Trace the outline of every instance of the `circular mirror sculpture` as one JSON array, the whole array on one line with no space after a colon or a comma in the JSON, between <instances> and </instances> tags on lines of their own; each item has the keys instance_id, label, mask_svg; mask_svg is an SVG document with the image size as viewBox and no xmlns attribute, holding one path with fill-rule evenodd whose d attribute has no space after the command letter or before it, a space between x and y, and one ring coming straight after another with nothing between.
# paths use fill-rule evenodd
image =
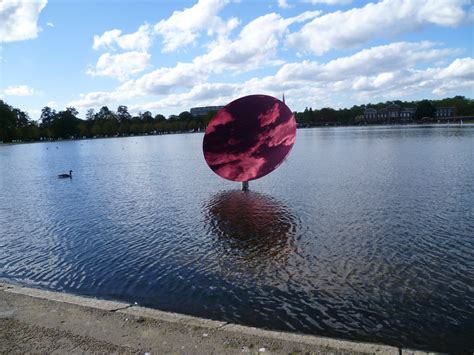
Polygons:
<instances>
[{"instance_id":1,"label":"circular mirror sculpture","mask_svg":"<svg viewBox=\"0 0 474 355\"><path fill-rule=\"evenodd\" d=\"M265 95L249 95L233 101L220 110L209 123L206 129L203 142L203 150L205 159L210 168L218 175L231 181L244 182L257 179L268 174L280 166L288 155L295 141L296 133L296 122L292 113L285 103L273 97Z\"/></svg>"}]
</instances>

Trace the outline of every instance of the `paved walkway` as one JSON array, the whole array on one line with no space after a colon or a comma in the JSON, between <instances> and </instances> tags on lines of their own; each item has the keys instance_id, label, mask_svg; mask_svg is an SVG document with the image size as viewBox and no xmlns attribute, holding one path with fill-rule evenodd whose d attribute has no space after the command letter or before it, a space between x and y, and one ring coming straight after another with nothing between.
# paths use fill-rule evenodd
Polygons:
<instances>
[{"instance_id":1,"label":"paved walkway","mask_svg":"<svg viewBox=\"0 0 474 355\"><path fill-rule=\"evenodd\" d=\"M324 354L348 354L361 353L384 354L401 354L401 350L395 347L373 344L345 341L327 338L263 330L232 324L159 311L118 302L106 301L4 284L0 284L0 353L10 354L14 352L57 353L137 353L161 354L165 353L200 354L240 354L244 353L299 354L311 353ZM414 352L402 351L408 355Z\"/></svg>"}]
</instances>

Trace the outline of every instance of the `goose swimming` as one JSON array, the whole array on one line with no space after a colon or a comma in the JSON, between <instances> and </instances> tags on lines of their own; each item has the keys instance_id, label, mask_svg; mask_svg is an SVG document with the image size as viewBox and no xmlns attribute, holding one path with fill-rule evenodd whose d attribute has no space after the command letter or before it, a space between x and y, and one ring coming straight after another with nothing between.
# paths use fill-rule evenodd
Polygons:
<instances>
[{"instance_id":1,"label":"goose swimming","mask_svg":"<svg viewBox=\"0 0 474 355\"><path fill-rule=\"evenodd\" d=\"M60 174L59 173L58 178L72 178L72 170L70 170L68 175L67 173L65 174Z\"/></svg>"}]
</instances>

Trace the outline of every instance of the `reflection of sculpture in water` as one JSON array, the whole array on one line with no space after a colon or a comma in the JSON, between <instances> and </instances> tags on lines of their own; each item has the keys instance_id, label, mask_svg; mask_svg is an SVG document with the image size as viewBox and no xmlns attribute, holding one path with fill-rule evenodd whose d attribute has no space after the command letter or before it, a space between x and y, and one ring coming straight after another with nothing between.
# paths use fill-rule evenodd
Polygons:
<instances>
[{"instance_id":1,"label":"reflection of sculpture in water","mask_svg":"<svg viewBox=\"0 0 474 355\"><path fill-rule=\"evenodd\" d=\"M229 191L215 195L209 202L207 208L208 216L207 216L211 234L215 237L220 247L224 249L226 254L232 257L243 258L248 262L259 262L269 259L274 259L284 257L293 249L293 242L299 224L297 220L284 205L272 198L258 193L252 192L243 193L239 191Z\"/></svg>"}]
</instances>

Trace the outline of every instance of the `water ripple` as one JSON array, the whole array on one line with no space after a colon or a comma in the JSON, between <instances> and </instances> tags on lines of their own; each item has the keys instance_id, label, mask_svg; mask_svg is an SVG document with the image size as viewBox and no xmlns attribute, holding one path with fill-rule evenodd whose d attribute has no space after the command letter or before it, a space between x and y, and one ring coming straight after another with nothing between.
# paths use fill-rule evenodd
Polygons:
<instances>
[{"instance_id":1,"label":"water ripple","mask_svg":"<svg viewBox=\"0 0 474 355\"><path fill-rule=\"evenodd\" d=\"M329 128L300 131L290 159L278 170L263 179L251 182L251 193L241 193L234 184L216 178L206 167L201 154L202 135L182 135L53 143L60 149L45 149L52 143L0 146L1 165L10 167L0 170L0 279L34 286L132 302L157 308L268 328L387 343L425 349L456 352L474 349L474 175L474 129ZM70 169L76 172L74 179L58 180L55 174Z\"/></svg>"}]
</instances>

